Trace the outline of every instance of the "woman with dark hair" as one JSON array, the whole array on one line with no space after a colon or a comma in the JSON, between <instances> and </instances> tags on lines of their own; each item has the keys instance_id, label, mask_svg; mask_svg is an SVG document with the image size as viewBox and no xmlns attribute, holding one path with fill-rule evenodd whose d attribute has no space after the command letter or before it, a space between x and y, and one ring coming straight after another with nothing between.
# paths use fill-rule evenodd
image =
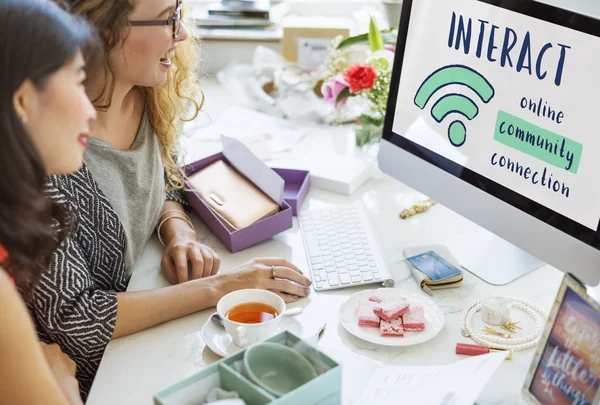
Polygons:
<instances>
[{"instance_id":1,"label":"woman with dark hair","mask_svg":"<svg viewBox=\"0 0 600 405\"><path fill-rule=\"evenodd\" d=\"M61 351L58 345L39 344L32 321L17 289L25 291L34 288L51 261L54 250L65 237L69 229L69 212L61 203L46 197L45 184L47 174L64 174L73 172L81 166L90 122L97 115L85 93L84 82L86 77L83 49L93 43L94 31L86 22L69 14L51 2L36 0L1 0L0 5L0 57L2 61L0 79L0 379L0 397L5 404L53 404L80 403L78 382L75 378L75 363Z\"/></svg>"}]
</instances>

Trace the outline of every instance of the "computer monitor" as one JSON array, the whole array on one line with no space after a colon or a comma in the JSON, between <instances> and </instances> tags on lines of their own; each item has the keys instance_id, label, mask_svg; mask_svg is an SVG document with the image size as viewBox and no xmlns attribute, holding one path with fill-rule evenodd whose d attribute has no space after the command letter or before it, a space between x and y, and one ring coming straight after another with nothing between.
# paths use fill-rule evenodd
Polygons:
<instances>
[{"instance_id":1,"label":"computer monitor","mask_svg":"<svg viewBox=\"0 0 600 405\"><path fill-rule=\"evenodd\" d=\"M457 239L450 247L465 268L492 284L503 285L535 269L545 262L563 271L572 273L588 285L596 285L600 279L600 155L600 103L600 20L547 4L526 0L404 0L383 135L378 158L380 169L479 225L479 231Z\"/></svg>"}]
</instances>

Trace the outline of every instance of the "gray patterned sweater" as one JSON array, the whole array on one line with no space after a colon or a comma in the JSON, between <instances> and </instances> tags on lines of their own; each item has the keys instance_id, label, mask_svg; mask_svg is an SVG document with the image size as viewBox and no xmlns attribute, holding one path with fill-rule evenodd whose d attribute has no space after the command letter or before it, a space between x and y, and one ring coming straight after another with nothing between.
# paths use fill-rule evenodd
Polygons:
<instances>
[{"instance_id":1,"label":"gray patterned sweater","mask_svg":"<svg viewBox=\"0 0 600 405\"><path fill-rule=\"evenodd\" d=\"M112 337L116 321L117 305L117 293L126 291L127 279L125 268L125 232L117 214L101 191L88 168L84 165L78 172L64 176L49 176L48 192L52 199L69 205L75 219L73 231L54 254L50 269L45 273L34 291L25 297L41 340L47 343L56 343L77 363L77 376L84 401L87 396L106 346ZM166 199L183 203L182 193L167 193Z\"/></svg>"}]
</instances>

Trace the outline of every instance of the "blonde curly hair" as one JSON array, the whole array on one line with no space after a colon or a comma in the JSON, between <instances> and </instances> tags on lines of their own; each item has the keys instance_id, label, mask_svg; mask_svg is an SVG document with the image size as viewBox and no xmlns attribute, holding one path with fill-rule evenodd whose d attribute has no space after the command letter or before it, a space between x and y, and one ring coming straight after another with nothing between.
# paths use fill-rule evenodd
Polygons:
<instances>
[{"instance_id":1,"label":"blonde curly hair","mask_svg":"<svg viewBox=\"0 0 600 405\"><path fill-rule=\"evenodd\" d=\"M180 134L184 122L195 120L204 103L204 95L199 85L200 69L200 54L196 37L190 33L189 39L178 44L173 61L173 67L169 70L166 85L159 87L140 87L146 99L146 106L151 126L162 147L162 158L167 178L167 188L170 191L184 188L184 177L178 165ZM103 65L95 68L89 75L103 74L104 86L102 93L92 102L98 110L108 110L114 89L114 79L113 70L108 56L111 50L124 41L123 34L129 25L129 15L134 7L133 0L56 0L66 5L73 14L85 17L102 33L109 33L101 37L104 47Z\"/></svg>"}]
</instances>

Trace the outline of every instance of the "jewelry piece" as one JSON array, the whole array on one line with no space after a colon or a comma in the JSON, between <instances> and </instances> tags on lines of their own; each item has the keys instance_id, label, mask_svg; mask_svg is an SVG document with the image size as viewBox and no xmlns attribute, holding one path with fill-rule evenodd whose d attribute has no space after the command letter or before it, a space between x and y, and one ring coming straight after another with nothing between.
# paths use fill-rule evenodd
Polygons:
<instances>
[{"instance_id":1,"label":"jewelry piece","mask_svg":"<svg viewBox=\"0 0 600 405\"><path fill-rule=\"evenodd\" d=\"M517 321L515 322L511 320L512 321L507 322L502 325L501 324L501 328L510 332L515 333L518 331L516 330L521 330L523 329L521 327L516 324L520 323L520 321Z\"/></svg>"},{"instance_id":2,"label":"jewelry piece","mask_svg":"<svg viewBox=\"0 0 600 405\"><path fill-rule=\"evenodd\" d=\"M510 334L497 331L492 328L486 325L482 331L489 335L492 335L499 336L505 339L511 339L512 337Z\"/></svg>"},{"instance_id":3,"label":"jewelry piece","mask_svg":"<svg viewBox=\"0 0 600 405\"><path fill-rule=\"evenodd\" d=\"M274 279L276 278L275 271L275 269L273 265L271 265L271 278Z\"/></svg>"},{"instance_id":4,"label":"jewelry piece","mask_svg":"<svg viewBox=\"0 0 600 405\"><path fill-rule=\"evenodd\" d=\"M169 213L178 213L187 216L183 211L175 209L171 209L164 212L159 216L159 220L164 216Z\"/></svg>"},{"instance_id":5,"label":"jewelry piece","mask_svg":"<svg viewBox=\"0 0 600 405\"><path fill-rule=\"evenodd\" d=\"M21 117L22 124L24 125L28 123L28 117L25 115Z\"/></svg>"},{"instance_id":6,"label":"jewelry piece","mask_svg":"<svg viewBox=\"0 0 600 405\"><path fill-rule=\"evenodd\" d=\"M538 345L540 340L544 325L548 317L548 312L535 304L523 299L512 297L502 297L512 301L512 307L521 310L531 316L535 322L535 328L533 332L526 336L521 338L513 337L507 339L496 336L487 336L484 334L475 333L472 328L472 318L474 314L481 310L483 299L477 300L472 302L465 307L461 315L460 322L462 336L469 337L474 341L479 344L500 349L517 351L532 348Z\"/></svg>"},{"instance_id":7,"label":"jewelry piece","mask_svg":"<svg viewBox=\"0 0 600 405\"><path fill-rule=\"evenodd\" d=\"M400 216L401 219L406 219L417 214L427 211L427 210L437 203L433 200L429 199L422 202L412 205L409 209L405 209L401 211Z\"/></svg>"},{"instance_id":8,"label":"jewelry piece","mask_svg":"<svg viewBox=\"0 0 600 405\"><path fill-rule=\"evenodd\" d=\"M177 210L178 213L167 217L160 222L157 228L157 232L159 240L164 247L165 245L164 241L160 232L162 225L167 221L171 219L179 219L184 221L189 224L192 229L194 229L194 227L189 217L185 214L180 211ZM184 216L179 216L178 214L180 214Z\"/></svg>"}]
</instances>

